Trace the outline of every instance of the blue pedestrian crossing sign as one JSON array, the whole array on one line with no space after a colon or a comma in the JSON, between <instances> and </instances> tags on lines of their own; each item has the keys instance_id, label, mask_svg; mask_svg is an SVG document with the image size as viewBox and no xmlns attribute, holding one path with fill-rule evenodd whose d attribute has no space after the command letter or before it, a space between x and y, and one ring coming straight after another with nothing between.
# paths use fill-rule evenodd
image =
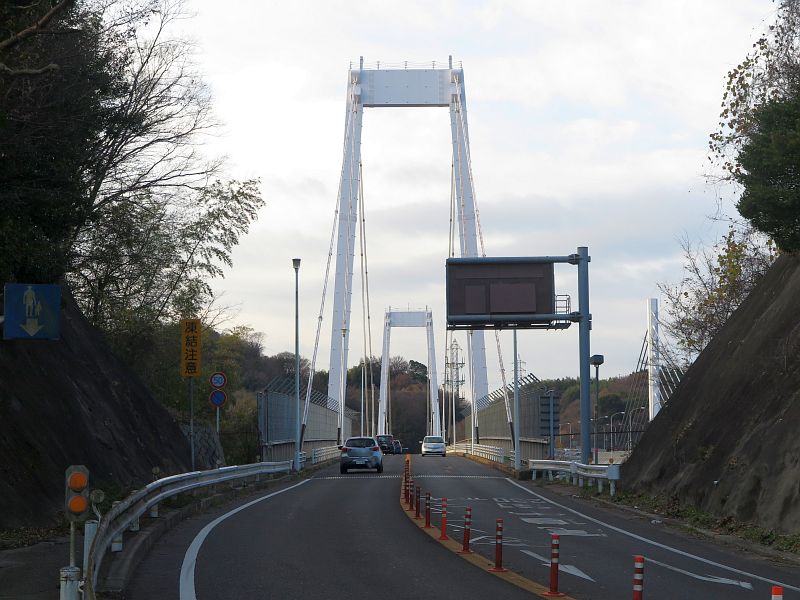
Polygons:
<instances>
[{"instance_id":1,"label":"blue pedestrian crossing sign","mask_svg":"<svg viewBox=\"0 0 800 600\"><path fill-rule=\"evenodd\" d=\"M7 283L4 287L4 306L3 339L58 339L60 334L60 323L61 289L59 285L41 284L13 284Z\"/></svg>"}]
</instances>

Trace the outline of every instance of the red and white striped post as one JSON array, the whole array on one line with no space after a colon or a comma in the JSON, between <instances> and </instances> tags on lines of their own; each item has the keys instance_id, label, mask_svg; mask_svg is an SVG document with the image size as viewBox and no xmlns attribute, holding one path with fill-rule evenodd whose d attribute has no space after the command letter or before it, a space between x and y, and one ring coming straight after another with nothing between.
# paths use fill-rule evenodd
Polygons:
<instances>
[{"instance_id":1,"label":"red and white striped post","mask_svg":"<svg viewBox=\"0 0 800 600\"><path fill-rule=\"evenodd\" d=\"M404 502L407 504L409 501L409 492L408 487L409 475L407 469L404 475L403 486L403 494Z\"/></svg>"},{"instance_id":2,"label":"red and white striped post","mask_svg":"<svg viewBox=\"0 0 800 600\"><path fill-rule=\"evenodd\" d=\"M503 518L496 518L496 536L495 559L495 566L488 570L492 572L505 572L508 570L502 567L502 561L503 530Z\"/></svg>"},{"instance_id":3,"label":"red and white striped post","mask_svg":"<svg viewBox=\"0 0 800 600\"><path fill-rule=\"evenodd\" d=\"M447 535L447 498L443 496L442 501L442 508L440 526L440 532L439 540L448 540L449 538Z\"/></svg>"},{"instance_id":4,"label":"red and white striped post","mask_svg":"<svg viewBox=\"0 0 800 600\"><path fill-rule=\"evenodd\" d=\"M783 600L783 588L780 586L772 586L771 597L772 600Z\"/></svg>"},{"instance_id":5,"label":"red and white striped post","mask_svg":"<svg viewBox=\"0 0 800 600\"><path fill-rule=\"evenodd\" d=\"M421 503L421 487L416 485L415 494L415 519L418 520L422 518L420 513L421 509L420 505Z\"/></svg>"},{"instance_id":6,"label":"red and white striped post","mask_svg":"<svg viewBox=\"0 0 800 600\"><path fill-rule=\"evenodd\" d=\"M407 509L409 512L414 510L414 482L413 477L410 477L408 487L408 507Z\"/></svg>"},{"instance_id":7,"label":"red and white striped post","mask_svg":"<svg viewBox=\"0 0 800 600\"><path fill-rule=\"evenodd\" d=\"M634 562L633 591L633 600L643 600L643 584L644 562L644 557L640 555L634 555Z\"/></svg>"},{"instance_id":8,"label":"red and white striped post","mask_svg":"<svg viewBox=\"0 0 800 600\"><path fill-rule=\"evenodd\" d=\"M550 588L549 592L546 592L542 595L550 597L561 597L566 595L558 590L558 586L560 555L560 538L559 534L551 534L551 553L550 576Z\"/></svg>"},{"instance_id":9,"label":"red and white striped post","mask_svg":"<svg viewBox=\"0 0 800 600\"><path fill-rule=\"evenodd\" d=\"M424 528L428 529L432 528L431 521L431 493L426 491L426 497L425 520L425 524Z\"/></svg>"},{"instance_id":10,"label":"red and white striped post","mask_svg":"<svg viewBox=\"0 0 800 600\"><path fill-rule=\"evenodd\" d=\"M473 553L470 548L471 526L472 515L472 511L471 507L465 507L465 516L463 534L463 538L462 549L457 553L462 554L468 554Z\"/></svg>"}]
</instances>

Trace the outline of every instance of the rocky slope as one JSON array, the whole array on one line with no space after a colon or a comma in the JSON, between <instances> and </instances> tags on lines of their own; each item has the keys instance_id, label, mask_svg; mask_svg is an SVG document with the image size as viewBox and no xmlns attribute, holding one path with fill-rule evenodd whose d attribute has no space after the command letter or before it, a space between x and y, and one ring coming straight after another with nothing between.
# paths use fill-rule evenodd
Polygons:
<instances>
[{"instance_id":1,"label":"rocky slope","mask_svg":"<svg viewBox=\"0 0 800 600\"><path fill-rule=\"evenodd\" d=\"M188 445L177 424L126 366L113 356L99 334L84 319L71 299L65 298L61 313L61 339L57 341L0 341L0 528L48 525L59 519L64 500L64 469L71 464L85 464L91 472L93 486L113 491L150 481L152 467L157 466L166 474L188 470L189 452Z\"/></svg>"},{"instance_id":2,"label":"rocky slope","mask_svg":"<svg viewBox=\"0 0 800 600\"><path fill-rule=\"evenodd\" d=\"M680 501L715 515L752 523L784 533L800 532L800 283L800 255L781 256L759 284L693 364L669 404L650 425L642 440L622 469L623 486L627 489L676 497Z\"/></svg>"}]
</instances>

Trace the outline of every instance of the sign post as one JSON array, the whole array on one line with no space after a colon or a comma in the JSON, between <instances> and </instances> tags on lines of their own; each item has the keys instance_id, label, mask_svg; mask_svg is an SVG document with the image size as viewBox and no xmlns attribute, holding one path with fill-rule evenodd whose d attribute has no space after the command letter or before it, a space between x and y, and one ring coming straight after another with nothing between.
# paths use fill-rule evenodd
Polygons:
<instances>
[{"instance_id":1,"label":"sign post","mask_svg":"<svg viewBox=\"0 0 800 600\"><path fill-rule=\"evenodd\" d=\"M199 319L183 319L180 324L181 328L181 376L189 378L190 424L191 469L195 470L194 423L194 380L200 375L201 365L201 323Z\"/></svg>"},{"instance_id":2,"label":"sign post","mask_svg":"<svg viewBox=\"0 0 800 600\"><path fill-rule=\"evenodd\" d=\"M227 381L225 374L222 372L215 372L210 377L209 381L213 389L208 400L216 409L216 431L219 436L220 430L220 409L225 403L227 399L225 392L221 390L225 385Z\"/></svg>"}]
</instances>

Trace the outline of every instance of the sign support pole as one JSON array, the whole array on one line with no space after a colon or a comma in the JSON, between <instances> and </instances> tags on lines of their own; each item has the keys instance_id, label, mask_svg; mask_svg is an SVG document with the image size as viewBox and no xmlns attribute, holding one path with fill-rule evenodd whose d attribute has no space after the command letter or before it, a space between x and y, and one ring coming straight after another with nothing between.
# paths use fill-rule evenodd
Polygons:
<instances>
[{"instance_id":1,"label":"sign support pole","mask_svg":"<svg viewBox=\"0 0 800 600\"><path fill-rule=\"evenodd\" d=\"M194 378L191 376L189 384L190 408L190 437L191 459L191 465L192 471L195 471L195 447L194 424Z\"/></svg>"},{"instance_id":2,"label":"sign support pole","mask_svg":"<svg viewBox=\"0 0 800 600\"><path fill-rule=\"evenodd\" d=\"M579 310L579 358L580 392L581 444L581 462L587 465L591 451L591 412L590 389L590 365L589 361L590 345L591 315L589 309L589 285L588 264L590 260L587 247L577 247L578 259L578 288Z\"/></svg>"},{"instance_id":3,"label":"sign support pole","mask_svg":"<svg viewBox=\"0 0 800 600\"><path fill-rule=\"evenodd\" d=\"M216 406L216 431L219 436L220 428L220 408Z\"/></svg>"},{"instance_id":4,"label":"sign support pole","mask_svg":"<svg viewBox=\"0 0 800 600\"><path fill-rule=\"evenodd\" d=\"M521 470L521 461L520 426L520 409L519 386L519 369L517 339L517 330L516 327L513 331L514 371L514 388L513 401L514 405L513 422L512 424L513 428L514 438L513 442L515 455L514 462L514 469L518 474Z\"/></svg>"}]
</instances>

